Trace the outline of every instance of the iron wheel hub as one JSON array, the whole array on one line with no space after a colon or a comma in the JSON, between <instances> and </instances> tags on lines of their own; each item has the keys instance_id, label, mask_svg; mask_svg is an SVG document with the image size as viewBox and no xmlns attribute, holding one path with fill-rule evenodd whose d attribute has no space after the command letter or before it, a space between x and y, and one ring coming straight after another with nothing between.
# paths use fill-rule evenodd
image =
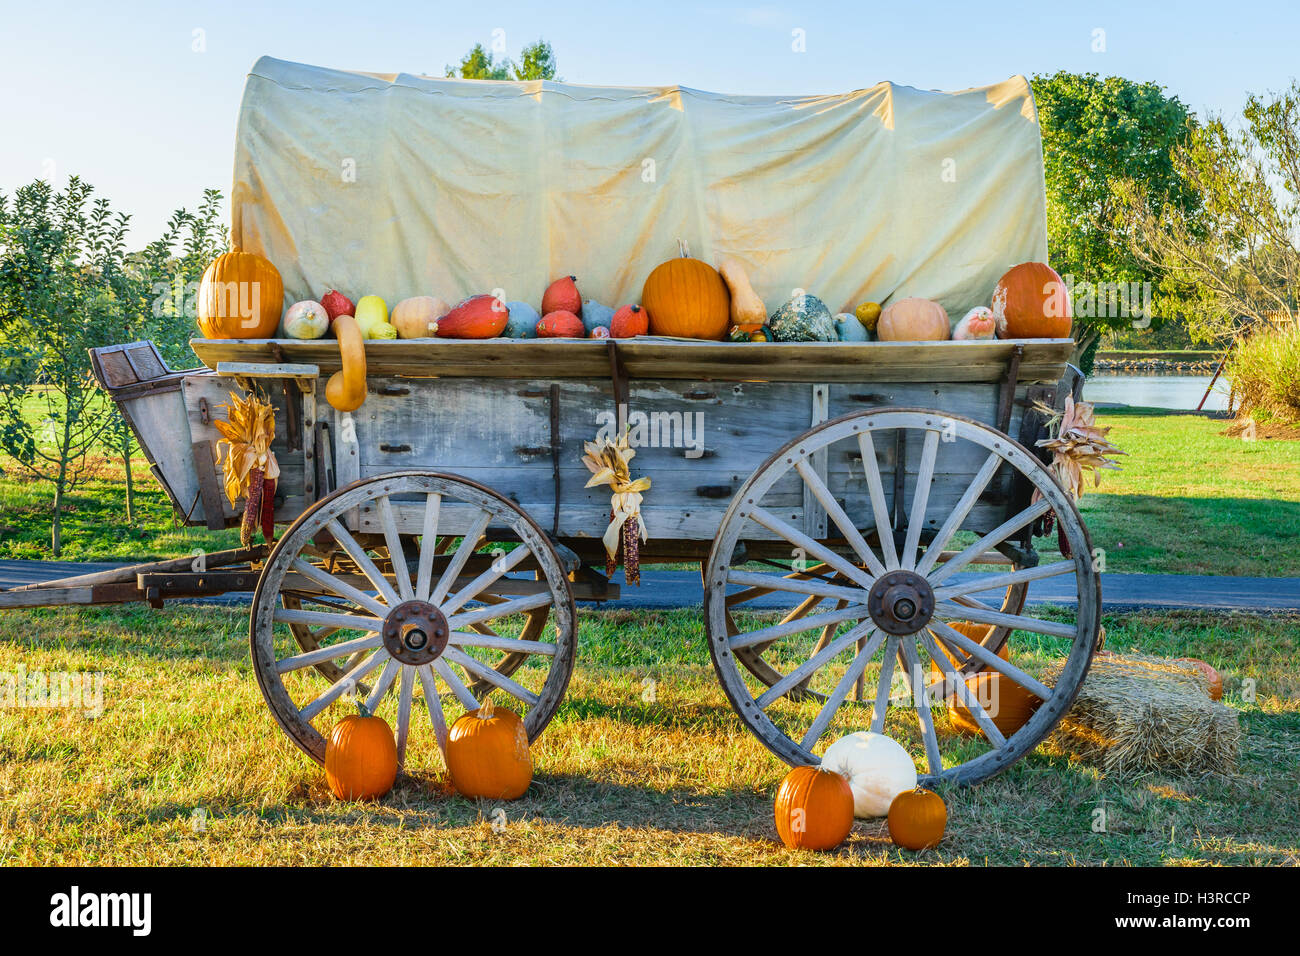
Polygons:
<instances>
[{"instance_id":1,"label":"iron wheel hub","mask_svg":"<svg viewBox=\"0 0 1300 956\"><path fill-rule=\"evenodd\" d=\"M385 648L392 657L402 663L415 666L426 664L440 657L449 642L450 630L445 616L436 605L424 601L412 600L393 606L383 623L381 633Z\"/></svg>"},{"instance_id":2,"label":"iron wheel hub","mask_svg":"<svg viewBox=\"0 0 1300 956\"><path fill-rule=\"evenodd\" d=\"M935 602L933 589L926 578L911 571L899 569L885 573L876 579L868 595L868 609L871 617L880 629L889 634L904 635L919 632L933 617Z\"/></svg>"}]
</instances>

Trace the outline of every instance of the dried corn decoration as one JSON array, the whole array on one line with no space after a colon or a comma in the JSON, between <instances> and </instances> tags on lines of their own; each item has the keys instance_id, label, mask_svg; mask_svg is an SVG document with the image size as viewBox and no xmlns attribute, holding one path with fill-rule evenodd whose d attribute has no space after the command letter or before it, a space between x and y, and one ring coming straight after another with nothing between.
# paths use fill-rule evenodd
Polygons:
<instances>
[{"instance_id":1,"label":"dried corn decoration","mask_svg":"<svg viewBox=\"0 0 1300 956\"><path fill-rule=\"evenodd\" d=\"M241 544L246 547L251 545L255 529L260 526L265 541L271 543L274 533L274 495L280 468L270 447L275 433L274 410L270 404L252 393L241 397L232 392L230 404L218 406L227 410L227 420L214 419L213 423L223 437L218 443L219 456L224 466L224 491L233 506L241 497L246 501L241 527Z\"/></svg>"},{"instance_id":2,"label":"dried corn decoration","mask_svg":"<svg viewBox=\"0 0 1300 956\"><path fill-rule=\"evenodd\" d=\"M1050 437L1036 441L1036 446L1051 450L1052 460L1049 468L1062 486L1077 502L1084 492L1084 470L1093 471L1093 487L1099 486L1103 469L1119 470L1119 465L1109 456L1126 454L1106 438L1111 426L1101 427L1096 424L1094 407L1089 403L1074 401L1072 396L1067 396L1064 411L1060 413L1040 402L1035 403L1034 409L1046 417ZM1063 556L1071 557L1068 544L1058 528L1058 545ZM1056 516L1049 512L1042 528L1034 533L1049 533ZM1038 501L1042 496L1036 491L1032 500Z\"/></svg>"},{"instance_id":3,"label":"dried corn decoration","mask_svg":"<svg viewBox=\"0 0 1300 956\"><path fill-rule=\"evenodd\" d=\"M649 476L631 480L630 463L636 451L629 447L626 433L616 442L605 436L584 444L583 462L593 474L584 487L591 487L608 484L612 489L610 523L602 538L607 555L607 574L615 572L621 537L625 578L629 584L639 584L639 543L648 539L648 532L640 513L642 493L652 485Z\"/></svg>"}]
</instances>

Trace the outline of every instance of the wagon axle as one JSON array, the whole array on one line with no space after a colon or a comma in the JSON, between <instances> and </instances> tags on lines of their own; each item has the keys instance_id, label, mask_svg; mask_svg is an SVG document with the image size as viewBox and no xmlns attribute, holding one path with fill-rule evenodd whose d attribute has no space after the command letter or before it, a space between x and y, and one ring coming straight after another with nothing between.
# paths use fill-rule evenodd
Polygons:
<instances>
[{"instance_id":1,"label":"wagon axle","mask_svg":"<svg viewBox=\"0 0 1300 956\"><path fill-rule=\"evenodd\" d=\"M933 616L935 602L933 589L926 578L911 571L901 569L879 576L868 595L868 608L873 621L886 633L898 635L912 634L923 628Z\"/></svg>"},{"instance_id":2,"label":"wagon axle","mask_svg":"<svg viewBox=\"0 0 1300 956\"><path fill-rule=\"evenodd\" d=\"M385 647L394 658L403 663L418 666L436 660L441 656L449 641L450 633L446 617L437 606L425 601L413 600L395 605L385 618L381 633Z\"/></svg>"}]
</instances>

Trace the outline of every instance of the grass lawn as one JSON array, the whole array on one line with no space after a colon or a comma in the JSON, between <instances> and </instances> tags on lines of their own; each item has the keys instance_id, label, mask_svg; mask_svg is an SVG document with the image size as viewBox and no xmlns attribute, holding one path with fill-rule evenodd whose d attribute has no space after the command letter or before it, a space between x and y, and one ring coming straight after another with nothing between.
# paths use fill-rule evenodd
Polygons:
<instances>
[{"instance_id":1,"label":"grass lawn","mask_svg":"<svg viewBox=\"0 0 1300 956\"><path fill-rule=\"evenodd\" d=\"M1239 711L1245 733L1239 771L1228 776L1105 778L1096 769L1042 749L977 788L948 791L949 833L939 848L915 854L892 847L882 822L859 822L845 846L829 854L785 850L776 840L771 800L785 767L758 744L727 705L708 660L698 612L583 612L575 674L561 709L535 747L536 781L524 799L505 805L505 828L490 825L495 804L455 797L442 782L424 724L416 724L411 761L416 773L378 804L358 805L333 800L317 767L295 750L271 719L250 673L245 613L235 609L175 605L165 610L90 608L5 613L0 640L0 672L102 671L105 711L95 719L73 710L0 709L0 862L11 864L545 864L1172 864L1300 863L1300 768L1300 679L1295 674L1300 618L1197 614L1129 615L1106 619L1110 648L1206 658L1227 675L1227 702ZM1060 651L1046 638L1035 645L1019 635L1015 660L1034 671ZM1237 690L1245 676L1257 681L1257 702L1244 704ZM1093 810L1106 806L1108 832L1092 832ZM196 807L207 813L207 829L197 833L190 823ZM656 681L656 700L645 700L645 678Z\"/></svg>"}]
</instances>

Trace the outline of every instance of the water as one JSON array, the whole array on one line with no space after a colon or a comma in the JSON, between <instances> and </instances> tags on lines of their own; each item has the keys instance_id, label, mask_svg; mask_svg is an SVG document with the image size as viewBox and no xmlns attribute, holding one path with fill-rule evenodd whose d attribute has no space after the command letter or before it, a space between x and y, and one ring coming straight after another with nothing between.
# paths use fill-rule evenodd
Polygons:
<instances>
[{"instance_id":1,"label":"water","mask_svg":"<svg viewBox=\"0 0 1300 956\"><path fill-rule=\"evenodd\" d=\"M1096 372L1085 381L1083 399L1096 403L1117 403L1137 406L1191 410L1195 409L1211 380L1212 375L1128 372L1118 373ZM1212 411L1223 411L1227 409L1229 386L1225 378L1221 375L1203 408Z\"/></svg>"}]
</instances>

